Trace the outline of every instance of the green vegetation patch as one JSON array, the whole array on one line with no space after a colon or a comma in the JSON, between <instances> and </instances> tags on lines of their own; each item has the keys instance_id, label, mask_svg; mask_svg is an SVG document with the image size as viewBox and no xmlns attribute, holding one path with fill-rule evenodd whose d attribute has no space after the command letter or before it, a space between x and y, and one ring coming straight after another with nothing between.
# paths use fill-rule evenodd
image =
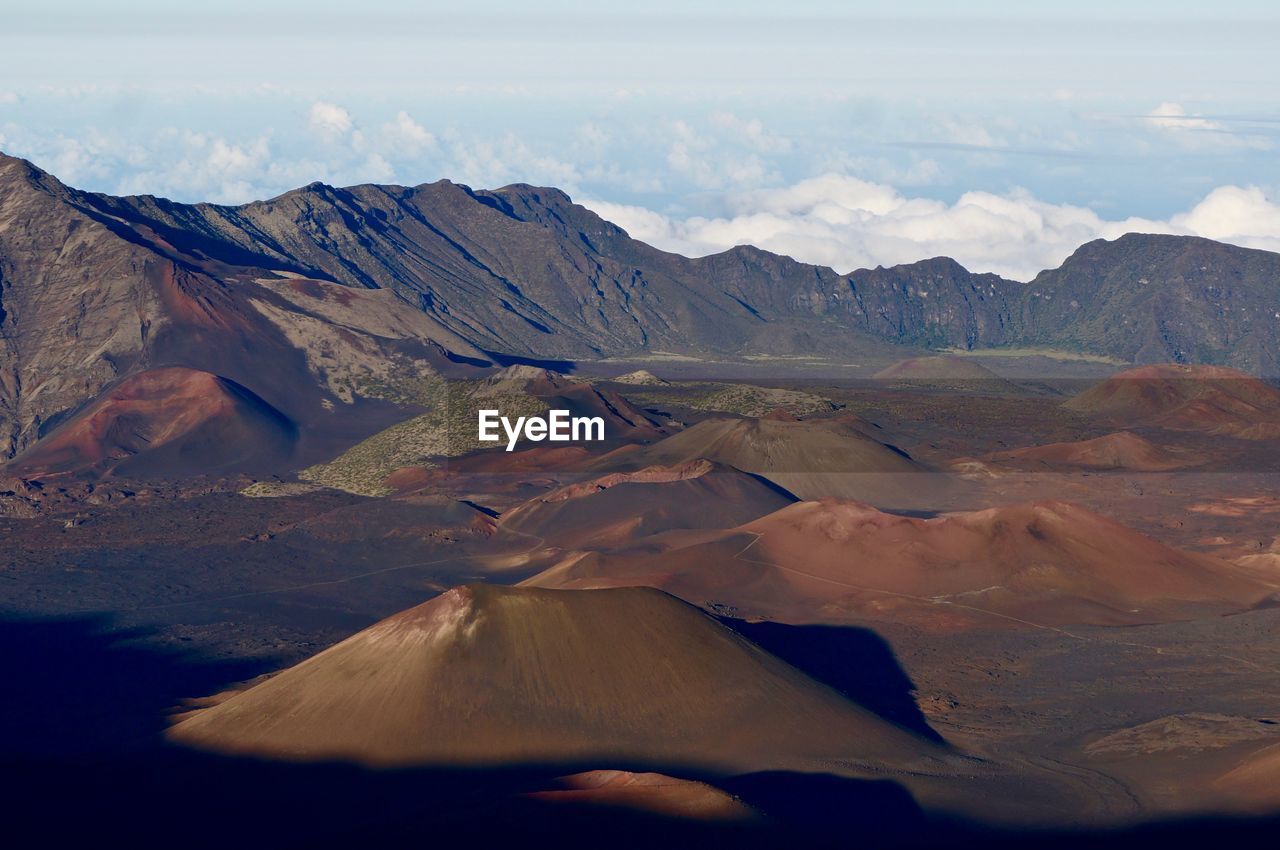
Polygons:
<instances>
[{"instance_id":1,"label":"green vegetation patch","mask_svg":"<svg viewBox=\"0 0 1280 850\"><path fill-rule=\"evenodd\" d=\"M744 384L722 383L682 385L680 392L627 392L628 399L645 406L657 406L675 404L698 410L733 413L745 416L760 417L780 409L797 416L825 413L839 409L841 405L825 397L801 391ZM695 387L703 391L688 392Z\"/></svg>"},{"instance_id":2,"label":"green vegetation patch","mask_svg":"<svg viewBox=\"0 0 1280 850\"><path fill-rule=\"evenodd\" d=\"M298 474L302 481L334 488L359 495L378 496L393 492L384 482L393 471L410 466L435 468L439 459L464 455L478 449L499 447L501 443L483 443L478 440L477 418L479 409L495 408L511 418L545 413L546 403L535 396L482 381L460 382L441 383L434 406L430 411L394 425L360 442L329 462L308 467Z\"/></svg>"}]
</instances>

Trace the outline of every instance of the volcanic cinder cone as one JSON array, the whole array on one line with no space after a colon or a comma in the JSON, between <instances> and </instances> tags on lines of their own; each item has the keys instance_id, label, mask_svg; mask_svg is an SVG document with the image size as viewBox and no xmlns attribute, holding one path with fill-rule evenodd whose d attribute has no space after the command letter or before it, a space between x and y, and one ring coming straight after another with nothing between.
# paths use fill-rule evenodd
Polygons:
<instances>
[{"instance_id":1,"label":"volcanic cinder cone","mask_svg":"<svg viewBox=\"0 0 1280 850\"><path fill-rule=\"evenodd\" d=\"M669 386L670 382L661 378L649 371L644 369L633 371L610 379L615 383L645 386Z\"/></svg>"},{"instance_id":2,"label":"volcanic cinder cone","mask_svg":"<svg viewBox=\"0 0 1280 850\"><path fill-rule=\"evenodd\" d=\"M1139 367L1116 374L1065 403L1068 409L1121 425L1152 425L1172 430L1204 432L1254 440L1280 439L1280 392L1259 379L1226 367L1174 365Z\"/></svg>"},{"instance_id":3,"label":"volcanic cinder cone","mask_svg":"<svg viewBox=\"0 0 1280 850\"><path fill-rule=\"evenodd\" d=\"M752 522L658 554L643 548L607 554L575 554L525 583L538 586L588 588L642 584L660 587L687 600L733 607L744 613L796 621L836 621L871 612L939 623L959 619L991 626L1057 626L1076 623L1114 625L1159 622L1243 610L1263 602L1277 593L1277 584L1260 580L1256 573L1211 556L1174 550L1131 529L1067 502L1045 501L921 519L885 513L861 503L829 500L798 503Z\"/></svg>"},{"instance_id":4,"label":"volcanic cinder cone","mask_svg":"<svg viewBox=\"0 0 1280 850\"><path fill-rule=\"evenodd\" d=\"M1017 391L1018 387L982 365L969 359L952 355L911 358L897 362L875 374L873 380L927 385L931 384L943 386L958 385L971 385L975 388L983 387L1000 392Z\"/></svg>"},{"instance_id":5,"label":"volcanic cinder cone","mask_svg":"<svg viewBox=\"0 0 1280 850\"><path fill-rule=\"evenodd\" d=\"M565 409L575 416L600 417L605 421L605 433L607 438L619 437L653 439L666 433L659 424L616 392L600 389L588 382L574 379L544 368L525 365L517 365L498 370L483 380L475 396L482 398L489 394L498 396L514 393L523 393L542 399L550 409Z\"/></svg>"},{"instance_id":6,"label":"volcanic cinder cone","mask_svg":"<svg viewBox=\"0 0 1280 850\"><path fill-rule=\"evenodd\" d=\"M582 592L472 585L449 591L427 603L387 619L288 670L176 725L169 733L176 742L214 750L288 759L342 759L377 765L572 763L722 766L754 769L804 766L818 759L879 766L915 764L943 750L876 716L768 654L697 609L659 591L642 588Z\"/></svg>"},{"instance_id":7,"label":"volcanic cinder cone","mask_svg":"<svg viewBox=\"0 0 1280 850\"><path fill-rule=\"evenodd\" d=\"M278 411L240 385L207 372L171 366L142 372L126 378L16 459L13 468L31 474L116 471L132 474L172 475L260 467L289 455L296 439L296 427Z\"/></svg>"},{"instance_id":8,"label":"volcanic cinder cone","mask_svg":"<svg viewBox=\"0 0 1280 850\"><path fill-rule=\"evenodd\" d=\"M1249 809L1273 811L1280 807L1280 744L1272 744L1256 750L1243 759L1238 764L1216 780L1214 784L1216 791L1223 794L1230 801Z\"/></svg>"},{"instance_id":9,"label":"volcanic cinder cone","mask_svg":"<svg viewBox=\"0 0 1280 850\"><path fill-rule=\"evenodd\" d=\"M993 463L1025 469L1068 470L1123 470L1148 472L1176 470L1195 466L1204 462L1205 458L1197 454L1165 448L1131 432L1122 431L1087 440L1032 446L989 455L987 459Z\"/></svg>"},{"instance_id":10,"label":"volcanic cinder cone","mask_svg":"<svg viewBox=\"0 0 1280 850\"><path fill-rule=\"evenodd\" d=\"M604 457L592 467L603 471L616 468L637 469L653 465L672 465L703 458L763 476L801 499L816 499L830 496L855 499L889 507L936 506L953 483L943 474L925 475L931 470L897 448L876 438L876 427L852 416L824 419L797 420L793 417L772 416L758 419L709 419L650 446Z\"/></svg>"},{"instance_id":11,"label":"volcanic cinder cone","mask_svg":"<svg viewBox=\"0 0 1280 850\"><path fill-rule=\"evenodd\" d=\"M673 465L649 467L633 472L611 473L563 487L521 505L502 515L501 527L538 537L563 548L621 544L672 529L699 529L733 527L779 509L796 500L782 489L760 477L703 459Z\"/></svg>"}]
</instances>

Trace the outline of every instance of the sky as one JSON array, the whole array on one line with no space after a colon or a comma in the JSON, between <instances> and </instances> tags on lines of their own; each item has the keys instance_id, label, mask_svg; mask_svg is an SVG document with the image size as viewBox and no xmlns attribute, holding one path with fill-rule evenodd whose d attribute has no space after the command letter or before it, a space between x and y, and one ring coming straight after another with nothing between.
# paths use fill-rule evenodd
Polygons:
<instances>
[{"instance_id":1,"label":"sky","mask_svg":"<svg viewBox=\"0 0 1280 850\"><path fill-rule=\"evenodd\" d=\"M100 191L232 204L270 197L317 179L340 186L364 182L415 184L446 178L481 189L521 182L554 186L657 246L696 256L746 242L844 271L947 254L973 269L1024 279L1059 263L1084 241L1136 230L1195 234L1280 251L1280 4L1255 0L1048 3L1006 0L867 2L571 2L313 2L224 0L215 7L152 0L0 2L0 151L28 158L73 186Z\"/></svg>"}]
</instances>

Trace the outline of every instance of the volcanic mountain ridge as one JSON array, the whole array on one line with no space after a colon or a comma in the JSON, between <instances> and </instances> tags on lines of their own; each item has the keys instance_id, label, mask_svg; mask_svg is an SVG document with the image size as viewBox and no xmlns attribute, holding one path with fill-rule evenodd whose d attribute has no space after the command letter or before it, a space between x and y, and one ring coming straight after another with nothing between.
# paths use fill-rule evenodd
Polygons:
<instances>
[{"instance_id":1,"label":"volcanic mountain ridge","mask_svg":"<svg viewBox=\"0 0 1280 850\"><path fill-rule=\"evenodd\" d=\"M361 430L341 415L363 399L412 400L415 374L499 358L598 358L658 351L695 355L901 353L901 347L1056 346L1139 362L1178 361L1225 363L1266 375L1280 370L1280 328L1247 320L1273 311L1271 285L1280 275L1280 255L1187 237L1136 235L1086 244L1060 267L1024 284L969 272L945 257L843 275L745 246L693 260L647 246L555 190L521 185L480 192L446 181L413 187L309 185L272 199L234 207L174 202L149 196L115 197L71 189L25 160L0 155L0 454L11 457L105 389L136 371L173 365L210 372L245 387L299 425L305 447L324 432Z\"/></svg>"}]
</instances>

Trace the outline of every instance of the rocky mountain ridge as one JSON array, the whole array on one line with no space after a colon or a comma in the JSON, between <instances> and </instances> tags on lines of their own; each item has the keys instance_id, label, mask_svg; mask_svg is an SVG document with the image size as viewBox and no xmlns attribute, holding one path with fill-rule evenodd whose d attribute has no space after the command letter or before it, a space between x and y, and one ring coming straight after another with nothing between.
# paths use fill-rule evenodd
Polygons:
<instances>
[{"instance_id":1,"label":"rocky mountain ridge","mask_svg":"<svg viewBox=\"0 0 1280 850\"><path fill-rule=\"evenodd\" d=\"M668 352L687 356L844 355L859 349L1057 347L1138 362L1224 363L1259 375L1280 373L1280 255L1188 237L1136 235L1086 244L1062 265L1025 284L967 270L947 257L844 274L743 245L703 258L686 258L645 245L556 190L518 184L487 192L444 181L414 187L365 185L339 189L317 182L269 200L234 206L183 204L149 196L117 197L74 190L24 160L0 155L0 457L12 456L75 413L108 386L144 369L174 365L206 371L247 387L307 430L333 421L325 412L374 400L413 401L405 383L454 364L482 364L491 360L579 360Z\"/></svg>"}]
</instances>

